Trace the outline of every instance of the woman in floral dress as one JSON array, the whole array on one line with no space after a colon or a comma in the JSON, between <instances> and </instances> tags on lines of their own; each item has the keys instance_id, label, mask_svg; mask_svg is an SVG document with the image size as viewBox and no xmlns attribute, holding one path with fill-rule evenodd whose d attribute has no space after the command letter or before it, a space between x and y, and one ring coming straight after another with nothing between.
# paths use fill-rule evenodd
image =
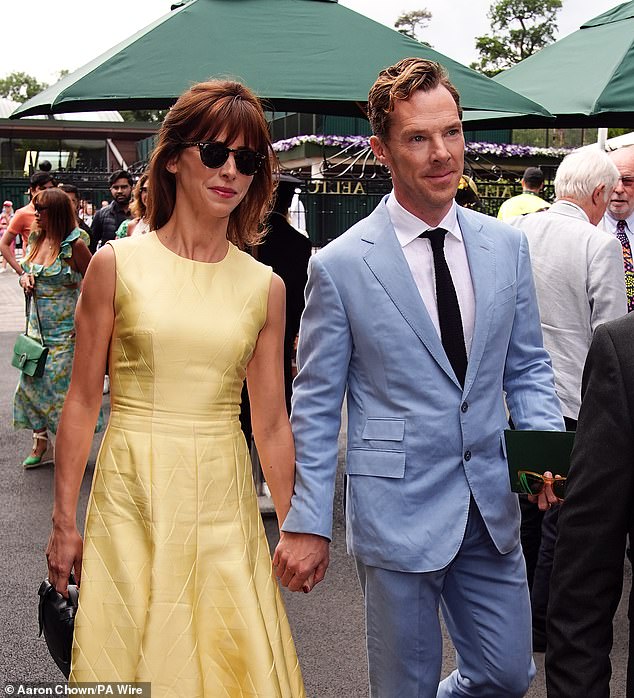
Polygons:
<instances>
[{"instance_id":1,"label":"woman in floral dress","mask_svg":"<svg viewBox=\"0 0 634 698\"><path fill-rule=\"evenodd\" d=\"M0 243L0 249L11 266L20 274L19 282L24 291L36 301L41 323L42 338L49 352L43 377L31 377L21 373L14 397L13 422L15 429L27 428L33 431L33 449L23 462L25 468L36 467L52 461L53 448L49 442L48 431L56 433L62 407L69 386L74 350L74 311L79 296L81 281L92 256L76 225L75 214L67 194L57 189L46 189L34 197L35 219L25 259L18 263L11 251L12 234L6 231ZM40 337L35 302L31 302L28 335Z\"/></svg>"}]
</instances>

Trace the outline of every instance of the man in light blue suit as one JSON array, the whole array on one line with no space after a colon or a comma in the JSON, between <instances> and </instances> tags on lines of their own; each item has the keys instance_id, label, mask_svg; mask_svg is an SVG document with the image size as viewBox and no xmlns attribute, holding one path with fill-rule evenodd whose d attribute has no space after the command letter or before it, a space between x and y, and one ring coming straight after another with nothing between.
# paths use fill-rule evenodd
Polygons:
<instances>
[{"instance_id":1,"label":"man in light blue suit","mask_svg":"<svg viewBox=\"0 0 634 698\"><path fill-rule=\"evenodd\" d=\"M348 423L347 462L347 545L356 562L365 600L371 696L379 698L450 697L511 698L525 695L535 670L532 660L530 606L524 562L519 541L518 497L510 492L503 435L507 422L503 394L517 429L563 430L550 361L543 345L526 238L514 228L478 213L458 208L453 200L463 168L464 143L458 94L439 65L422 59L406 59L381 72L369 95L373 153L391 172L394 190L372 213L312 258L298 350L299 373L294 384L292 420L297 456L295 493L273 561L283 585L306 591L323 579L328 559L341 406L347 391ZM439 603L457 652L457 670L441 682L442 641L438 617ZM548 488L540 496L539 506L547 509L556 499Z\"/></svg>"}]
</instances>

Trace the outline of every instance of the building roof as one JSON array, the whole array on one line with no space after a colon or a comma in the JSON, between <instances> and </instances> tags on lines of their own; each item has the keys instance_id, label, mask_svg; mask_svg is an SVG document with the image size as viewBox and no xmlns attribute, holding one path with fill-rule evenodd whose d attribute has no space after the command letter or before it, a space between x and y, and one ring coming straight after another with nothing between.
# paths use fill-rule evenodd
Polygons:
<instances>
[{"instance_id":1,"label":"building roof","mask_svg":"<svg viewBox=\"0 0 634 698\"><path fill-rule=\"evenodd\" d=\"M24 118L31 119L45 120L48 119L70 121L111 122L123 122L124 120L119 111L97 111L95 112L81 112L69 114L56 114L52 116L32 116ZM8 119L10 115L20 104L7 98L0 98L0 119Z\"/></svg>"}]
</instances>

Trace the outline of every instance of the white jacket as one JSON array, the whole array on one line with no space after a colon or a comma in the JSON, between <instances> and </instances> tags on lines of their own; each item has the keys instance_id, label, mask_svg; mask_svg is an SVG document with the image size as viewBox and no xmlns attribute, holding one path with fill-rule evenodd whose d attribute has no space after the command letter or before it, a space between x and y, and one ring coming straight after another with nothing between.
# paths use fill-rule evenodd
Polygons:
<instances>
[{"instance_id":1,"label":"white jacket","mask_svg":"<svg viewBox=\"0 0 634 698\"><path fill-rule=\"evenodd\" d=\"M580 207L569 201L556 201L549 210L517 217L507 222L525 232L528 241L540 312L545 347L550 354L555 374L556 387L564 416L577 420L581 400L581 378L593 331L598 325L626 314L627 306L621 244L614 236L591 224L587 216Z\"/></svg>"}]
</instances>

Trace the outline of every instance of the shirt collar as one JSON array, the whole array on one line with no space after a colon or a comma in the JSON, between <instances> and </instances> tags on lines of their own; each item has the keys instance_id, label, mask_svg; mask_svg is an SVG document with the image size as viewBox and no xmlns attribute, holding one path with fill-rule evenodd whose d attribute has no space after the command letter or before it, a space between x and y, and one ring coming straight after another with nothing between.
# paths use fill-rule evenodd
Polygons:
<instances>
[{"instance_id":1,"label":"shirt collar","mask_svg":"<svg viewBox=\"0 0 634 698\"><path fill-rule=\"evenodd\" d=\"M625 220L627 225L628 230L634 232L634 211L628 218L622 219L611 216L613 215L610 212L606 210L604 221L608 230L612 231L616 231L616 226L619 220Z\"/></svg>"},{"instance_id":2,"label":"shirt collar","mask_svg":"<svg viewBox=\"0 0 634 698\"><path fill-rule=\"evenodd\" d=\"M462 234L458 223L457 214L457 206L454 200L450 209L438 226L432 226L408 211L397 201L393 190L388 197L386 207L395 231L399 244L404 247L420 236L420 234L430 229L438 228L442 228L446 230L456 238L462 242Z\"/></svg>"}]
</instances>

